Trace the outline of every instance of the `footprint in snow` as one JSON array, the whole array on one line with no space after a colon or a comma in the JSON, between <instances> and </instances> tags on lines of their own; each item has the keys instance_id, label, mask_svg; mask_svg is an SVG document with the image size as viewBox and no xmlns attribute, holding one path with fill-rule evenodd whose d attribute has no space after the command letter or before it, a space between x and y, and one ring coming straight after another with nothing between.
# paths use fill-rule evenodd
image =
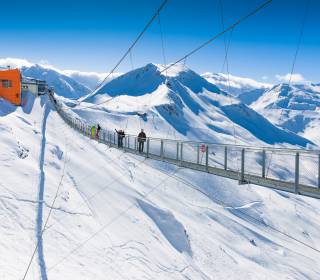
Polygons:
<instances>
[{"instance_id":1,"label":"footprint in snow","mask_svg":"<svg viewBox=\"0 0 320 280\"><path fill-rule=\"evenodd\" d=\"M66 202L68 202L68 201L70 197L70 195L68 191L63 191L60 195L61 199L62 199Z\"/></svg>"},{"instance_id":2,"label":"footprint in snow","mask_svg":"<svg viewBox=\"0 0 320 280\"><path fill-rule=\"evenodd\" d=\"M27 157L28 157L29 153L29 149L21 144L20 142L17 142L18 147L16 151L19 158L24 159Z\"/></svg>"}]
</instances>

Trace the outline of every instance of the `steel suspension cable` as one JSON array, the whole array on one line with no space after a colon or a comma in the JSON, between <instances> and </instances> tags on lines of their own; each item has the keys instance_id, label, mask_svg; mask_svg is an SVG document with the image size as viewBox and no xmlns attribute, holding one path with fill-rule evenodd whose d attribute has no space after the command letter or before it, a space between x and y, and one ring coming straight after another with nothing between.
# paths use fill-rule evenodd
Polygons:
<instances>
[{"instance_id":1,"label":"steel suspension cable","mask_svg":"<svg viewBox=\"0 0 320 280\"><path fill-rule=\"evenodd\" d=\"M296 48L293 59L292 63L291 70L288 83L288 90L289 90L292 80L293 73L295 68L296 62L301 45L302 40L304 32L305 26L305 25L309 11L310 4L311 0L307 0L304 13L300 30L299 34ZM266 175L267 177L268 175L272 159L272 157L273 153L271 153L270 160L267 168ZM279 121L280 121L283 114L284 109L282 106L280 113Z\"/></svg>"},{"instance_id":2,"label":"steel suspension cable","mask_svg":"<svg viewBox=\"0 0 320 280\"><path fill-rule=\"evenodd\" d=\"M132 51L130 51L130 62L132 70L134 70L134 66L133 62Z\"/></svg>"},{"instance_id":3,"label":"steel suspension cable","mask_svg":"<svg viewBox=\"0 0 320 280\"><path fill-rule=\"evenodd\" d=\"M307 1L303 18L302 23L302 25L300 31L297 45L293 60L292 66L290 74L290 76L288 84L290 85L291 83L292 77L295 67L296 62L298 55L298 54L300 50L302 40L305 28L305 24L307 19L308 14L311 0L307 0Z\"/></svg>"},{"instance_id":4,"label":"steel suspension cable","mask_svg":"<svg viewBox=\"0 0 320 280\"><path fill-rule=\"evenodd\" d=\"M164 38L162 26L160 16L160 14L158 14L158 21L160 32L161 41L162 53L164 65L165 68L167 64L166 61L166 57L164 43ZM166 78L167 76L167 71L165 74Z\"/></svg>"},{"instance_id":5,"label":"steel suspension cable","mask_svg":"<svg viewBox=\"0 0 320 280\"><path fill-rule=\"evenodd\" d=\"M233 100L231 96L230 89L231 88L230 83L229 63L229 59L228 59L231 40L234 29L233 27L230 32L229 40L227 41L227 33L224 34L224 43L225 53L224 60L222 68L224 68L224 66L226 66L227 78L228 95L230 104L231 107L233 104ZM224 15L223 5L222 0L219 0L222 30L226 29L225 28ZM236 133L236 129L235 124L236 123L232 122L234 144L237 145ZM237 151L236 153L236 159L238 175L239 181L240 181L239 163L239 159Z\"/></svg>"},{"instance_id":6,"label":"steel suspension cable","mask_svg":"<svg viewBox=\"0 0 320 280\"><path fill-rule=\"evenodd\" d=\"M246 15L240 18L239 19L224 30L215 35L211 38L203 43L202 44L191 51L184 56L168 66L159 73L161 73L169 69L178 63L184 60L200 50L214 41L226 33L230 31L240 24L244 21L253 16L272 2L274 0L268 0Z\"/></svg>"},{"instance_id":7,"label":"steel suspension cable","mask_svg":"<svg viewBox=\"0 0 320 280\"><path fill-rule=\"evenodd\" d=\"M164 0L156 11L155 13L143 29L136 38L128 49L123 55L120 59L112 69L102 81L96 87L92 92L93 93L100 89L101 87L114 72L131 51L141 38L151 25L156 18L157 18L161 11L165 6L169 0ZM95 104L95 106L100 105L107 102L111 101L110 99L106 101L101 103ZM81 107L84 108L92 108L92 106L87 106L89 107ZM82 103L80 101L80 103L78 105Z\"/></svg>"}]
</instances>

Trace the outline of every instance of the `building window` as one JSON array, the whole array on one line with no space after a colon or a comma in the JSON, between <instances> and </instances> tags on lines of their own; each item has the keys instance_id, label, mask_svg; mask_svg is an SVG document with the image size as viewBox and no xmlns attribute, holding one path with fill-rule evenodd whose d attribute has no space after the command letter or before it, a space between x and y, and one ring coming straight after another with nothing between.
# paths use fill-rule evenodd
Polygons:
<instances>
[{"instance_id":1,"label":"building window","mask_svg":"<svg viewBox=\"0 0 320 280\"><path fill-rule=\"evenodd\" d=\"M0 81L2 82L2 87L5 88L11 88L12 86L12 81L10 80L4 80Z\"/></svg>"}]
</instances>

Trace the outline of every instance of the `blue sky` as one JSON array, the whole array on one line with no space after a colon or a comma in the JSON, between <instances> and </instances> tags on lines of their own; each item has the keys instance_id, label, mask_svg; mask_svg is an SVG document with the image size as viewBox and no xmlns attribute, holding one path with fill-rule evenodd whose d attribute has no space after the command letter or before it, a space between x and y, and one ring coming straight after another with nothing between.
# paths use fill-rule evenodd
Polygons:
<instances>
[{"instance_id":1,"label":"blue sky","mask_svg":"<svg viewBox=\"0 0 320 280\"><path fill-rule=\"evenodd\" d=\"M0 47L1 57L10 57L25 58L32 62L47 61L60 69L74 69L84 71L109 71L141 30L159 5L163 0L102 0L78 1L70 0L40 1L36 0L22 1L12 0L1 3L0 27L2 36ZM276 82L275 75L284 75L290 72L301 26L306 0L274 0L267 8L237 27L232 34L229 56L229 69L232 74L249 77L262 81L263 76L267 81ZM167 61L172 62L215 34L222 30L219 0L170 0L161 14L161 20L164 37ZM301 47L294 72L302 74L307 80L320 82L320 18L318 14L320 9L320 0L311 0L310 8ZM149 62L162 63L161 42L158 22L156 20L132 53L134 67L139 67ZM189 67L200 73L221 71L224 57L224 39L221 38L195 55L186 62ZM263 0L222 0L226 26L247 13L263 2ZM122 72L132 69L128 59L118 70Z\"/></svg>"}]
</instances>

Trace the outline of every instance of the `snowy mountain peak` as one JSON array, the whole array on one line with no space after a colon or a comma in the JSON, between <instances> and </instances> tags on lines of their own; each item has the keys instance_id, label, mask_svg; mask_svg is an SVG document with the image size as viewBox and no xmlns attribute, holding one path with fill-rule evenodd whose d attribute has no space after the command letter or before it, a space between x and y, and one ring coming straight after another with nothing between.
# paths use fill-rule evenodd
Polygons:
<instances>
[{"instance_id":1,"label":"snowy mountain peak","mask_svg":"<svg viewBox=\"0 0 320 280\"><path fill-rule=\"evenodd\" d=\"M312 84L308 85L298 84L289 85L286 83L281 83L283 84L276 85L266 92L255 102L250 106L256 111L260 113L277 125L309 139L318 144L320 143L319 130L319 123L320 119L319 115L320 99L320 87Z\"/></svg>"},{"instance_id":2,"label":"snowy mountain peak","mask_svg":"<svg viewBox=\"0 0 320 280\"><path fill-rule=\"evenodd\" d=\"M198 74L185 66L181 64L176 65L164 72L165 66L157 64L150 63L142 67L133 70L118 77L107 83L96 92L84 99L85 102L96 103L97 101L101 102L103 98L115 97L120 95L135 96L141 96L155 91L161 84L165 84L170 87L179 83L189 88L194 92L198 93L204 89L215 92L220 92L220 89L203 78Z\"/></svg>"},{"instance_id":3,"label":"snowy mountain peak","mask_svg":"<svg viewBox=\"0 0 320 280\"><path fill-rule=\"evenodd\" d=\"M318 87L310 85L301 85L303 84L295 85L290 85L286 83L283 83L276 85L266 92L251 106L256 109L263 108L279 108L295 110L309 110L313 111L320 106L320 92Z\"/></svg>"}]
</instances>

